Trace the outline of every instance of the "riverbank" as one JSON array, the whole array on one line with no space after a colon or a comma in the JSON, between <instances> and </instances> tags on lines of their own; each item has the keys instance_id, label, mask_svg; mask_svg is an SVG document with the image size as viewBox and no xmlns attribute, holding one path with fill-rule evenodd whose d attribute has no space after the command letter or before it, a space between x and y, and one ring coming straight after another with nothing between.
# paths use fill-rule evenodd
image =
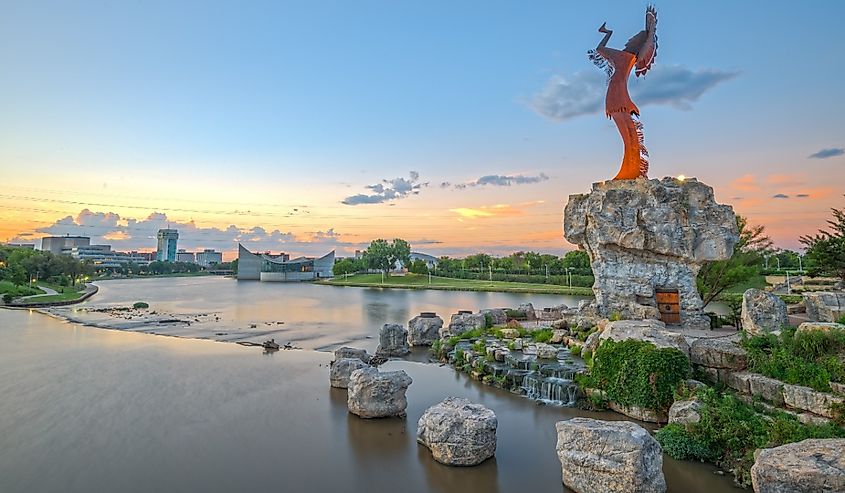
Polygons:
<instances>
[{"instance_id":1,"label":"riverbank","mask_svg":"<svg viewBox=\"0 0 845 493\"><path fill-rule=\"evenodd\" d=\"M520 293L553 294L580 296L592 296L591 288L561 286L552 284L522 283L499 281L490 281L448 278L408 273L403 276L394 276L384 277L383 283L381 274L357 274L346 277L342 276L315 282L319 284L338 286L367 287L376 288L463 291L497 292Z\"/></svg>"},{"instance_id":2,"label":"riverbank","mask_svg":"<svg viewBox=\"0 0 845 493\"><path fill-rule=\"evenodd\" d=\"M621 419L615 412L594 413L552 406L538 406L521 397L476 383L446 367L403 361L388 361L383 370L404 369L414 381L408 391L407 418L363 420L346 412L346 391L329 388L328 367L331 354L311 351L285 351L269 354L236 345L98 330L19 311L0 311L0 422L0 492L163 491L255 491L273 489L294 492L320 491L393 492L399 483L404 492L493 493L523 490L563 491L555 445L554 422L576 416ZM492 409L498 417L498 445L495 457L476 467L462 468L440 465L415 439L417 422L426 408L448 396L464 397ZM718 475L711 465L665 459L664 468L669 490L690 493L734 491L730 478Z\"/></svg>"}]
</instances>

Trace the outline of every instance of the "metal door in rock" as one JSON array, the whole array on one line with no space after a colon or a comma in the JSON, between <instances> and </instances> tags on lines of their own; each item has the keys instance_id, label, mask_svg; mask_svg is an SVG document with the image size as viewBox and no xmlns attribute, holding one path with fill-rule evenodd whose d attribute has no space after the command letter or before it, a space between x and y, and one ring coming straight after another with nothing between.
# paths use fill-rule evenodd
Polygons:
<instances>
[{"instance_id":1,"label":"metal door in rock","mask_svg":"<svg viewBox=\"0 0 845 493\"><path fill-rule=\"evenodd\" d=\"M667 324L680 324L681 320L680 314L679 291L676 289L658 289L655 293L655 298L660 314L662 321Z\"/></svg>"}]
</instances>

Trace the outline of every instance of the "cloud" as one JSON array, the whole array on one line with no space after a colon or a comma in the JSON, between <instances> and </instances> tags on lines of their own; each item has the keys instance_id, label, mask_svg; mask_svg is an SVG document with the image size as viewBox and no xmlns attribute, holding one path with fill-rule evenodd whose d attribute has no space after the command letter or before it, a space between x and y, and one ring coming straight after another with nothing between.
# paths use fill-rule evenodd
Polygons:
<instances>
[{"instance_id":1,"label":"cloud","mask_svg":"<svg viewBox=\"0 0 845 493\"><path fill-rule=\"evenodd\" d=\"M544 203L544 201L538 201L526 202L514 205L508 204L498 204L487 206L482 206L473 208L469 207L457 208L450 209L450 211L458 215L458 220L461 221L464 219L480 219L498 217L512 217L524 215L523 208L536 206Z\"/></svg>"},{"instance_id":2,"label":"cloud","mask_svg":"<svg viewBox=\"0 0 845 493\"><path fill-rule=\"evenodd\" d=\"M68 216L56 220L48 226L36 229L37 236L48 235L78 235L91 237L92 244L110 244L115 251L151 251L156 249L156 235L160 228L170 227L179 230L178 247L191 251L206 248L213 248L219 251L233 251L238 243L244 243L249 249L259 251L283 251L300 255L321 255L332 249L351 250L361 246L358 242L348 241L345 236L332 228L322 231L299 233L277 229L269 230L261 226L242 226L230 225L224 228L198 226L193 221L183 222L169 219L166 214L155 212L142 219L122 217L115 213L93 212L85 208L76 217ZM23 232L20 237L28 234Z\"/></svg>"},{"instance_id":3,"label":"cloud","mask_svg":"<svg viewBox=\"0 0 845 493\"><path fill-rule=\"evenodd\" d=\"M548 180L549 178L546 174L542 173L534 176L528 175L486 175L470 182L455 184L454 189L465 189L468 187L491 186L508 186L526 184L533 184ZM444 182L441 187L444 185L449 186L449 182Z\"/></svg>"},{"instance_id":4,"label":"cloud","mask_svg":"<svg viewBox=\"0 0 845 493\"><path fill-rule=\"evenodd\" d=\"M638 106L655 105L667 105L683 110L690 110L694 102L698 101L703 94L717 85L738 76L740 72L715 69L699 69L695 70L679 65L656 65L644 79L633 81L629 87L632 98ZM606 77L598 70L583 72L578 72L570 76L554 75L528 104L532 109L541 115L556 121L564 121L578 116L599 113L603 110L606 90Z\"/></svg>"},{"instance_id":5,"label":"cloud","mask_svg":"<svg viewBox=\"0 0 845 493\"><path fill-rule=\"evenodd\" d=\"M805 184L804 178L799 175L781 174L774 174L769 176L768 176L766 180L768 184L776 185L786 187L798 187Z\"/></svg>"},{"instance_id":6,"label":"cloud","mask_svg":"<svg viewBox=\"0 0 845 493\"><path fill-rule=\"evenodd\" d=\"M774 195L773 194L772 198L781 199L788 199L789 197L790 196L782 193L779 193Z\"/></svg>"},{"instance_id":7,"label":"cloud","mask_svg":"<svg viewBox=\"0 0 845 493\"><path fill-rule=\"evenodd\" d=\"M732 181L730 186L735 189L748 192L752 192L757 190L760 188L757 184L755 175L750 174L739 177Z\"/></svg>"},{"instance_id":8,"label":"cloud","mask_svg":"<svg viewBox=\"0 0 845 493\"><path fill-rule=\"evenodd\" d=\"M805 193L803 193L795 195L796 198L809 198L810 195Z\"/></svg>"},{"instance_id":9,"label":"cloud","mask_svg":"<svg viewBox=\"0 0 845 493\"><path fill-rule=\"evenodd\" d=\"M404 198L410 195L418 195L422 187L428 186L428 183L419 183L419 173L412 171L409 174L409 179L402 178L386 179L379 183L364 187L376 193L368 194L358 194L346 197L341 203L348 205L375 204Z\"/></svg>"},{"instance_id":10,"label":"cloud","mask_svg":"<svg viewBox=\"0 0 845 493\"><path fill-rule=\"evenodd\" d=\"M845 154L845 148L827 148L810 155L808 158L821 159L825 159L838 156Z\"/></svg>"}]
</instances>

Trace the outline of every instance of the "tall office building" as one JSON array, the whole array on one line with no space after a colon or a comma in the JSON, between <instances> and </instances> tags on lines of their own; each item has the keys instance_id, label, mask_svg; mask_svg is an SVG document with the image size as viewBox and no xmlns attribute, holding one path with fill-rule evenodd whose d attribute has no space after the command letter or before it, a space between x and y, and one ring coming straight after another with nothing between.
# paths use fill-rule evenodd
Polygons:
<instances>
[{"instance_id":1,"label":"tall office building","mask_svg":"<svg viewBox=\"0 0 845 493\"><path fill-rule=\"evenodd\" d=\"M196 263L204 267L208 267L212 264L222 264L222 252L218 252L212 249L205 249L201 252L196 252Z\"/></svg>"},{"instance_id":2,"label":"tall office building","mask_svg":"<svg viewBox=\"0 0 845 493\"><path fill-rule=\"evenodd\" d=\"M177 251L178 231L175 229L159 229L157 236L158 241L157 248L156 261L172 262L176 261L177 255Z\"/></svg>"}]
</instances>

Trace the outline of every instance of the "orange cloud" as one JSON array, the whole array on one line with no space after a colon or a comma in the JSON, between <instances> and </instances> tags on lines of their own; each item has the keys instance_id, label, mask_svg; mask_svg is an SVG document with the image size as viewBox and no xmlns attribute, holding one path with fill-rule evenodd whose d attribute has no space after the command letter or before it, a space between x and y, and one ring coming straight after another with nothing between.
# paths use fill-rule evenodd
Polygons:
<instances>
[{"instance_id":1,"label":"orange cloud","mask_svg":"<svg viewBox=\"0 0 845 493\"><path fill-rule=\"evenodd\" d=\"M769 176L768 176L766 180L768 184L780 186L785 187L796 187L804 185L804 180L801 175L779 174L774 174Z\"/></svg>"},{"instance_id":2,"label":"orange cloud","mask_svg":"<svg viewBox=\"0 0 845 493\"><path fill-rule=\"evenodd\" d=\"M748 174L735 179L730 186L735 189L743 191L750 192L756 191L760 188L756 182L756 177L752 174Z\"/></svg>"},{"instance_id":3,"label":"orange cloud","mask_svg":"<svg viewBox=\"0 0 845 493\"><path fill-rule=\"evenodd\" d=\"M456 214L461 218L473 219L497 217L510 217L522 215L523 211L508 204L498 204L491 206L484 206L476 208L458 208L448 209L452 212Z\"/></svg>"}]
</instances>

